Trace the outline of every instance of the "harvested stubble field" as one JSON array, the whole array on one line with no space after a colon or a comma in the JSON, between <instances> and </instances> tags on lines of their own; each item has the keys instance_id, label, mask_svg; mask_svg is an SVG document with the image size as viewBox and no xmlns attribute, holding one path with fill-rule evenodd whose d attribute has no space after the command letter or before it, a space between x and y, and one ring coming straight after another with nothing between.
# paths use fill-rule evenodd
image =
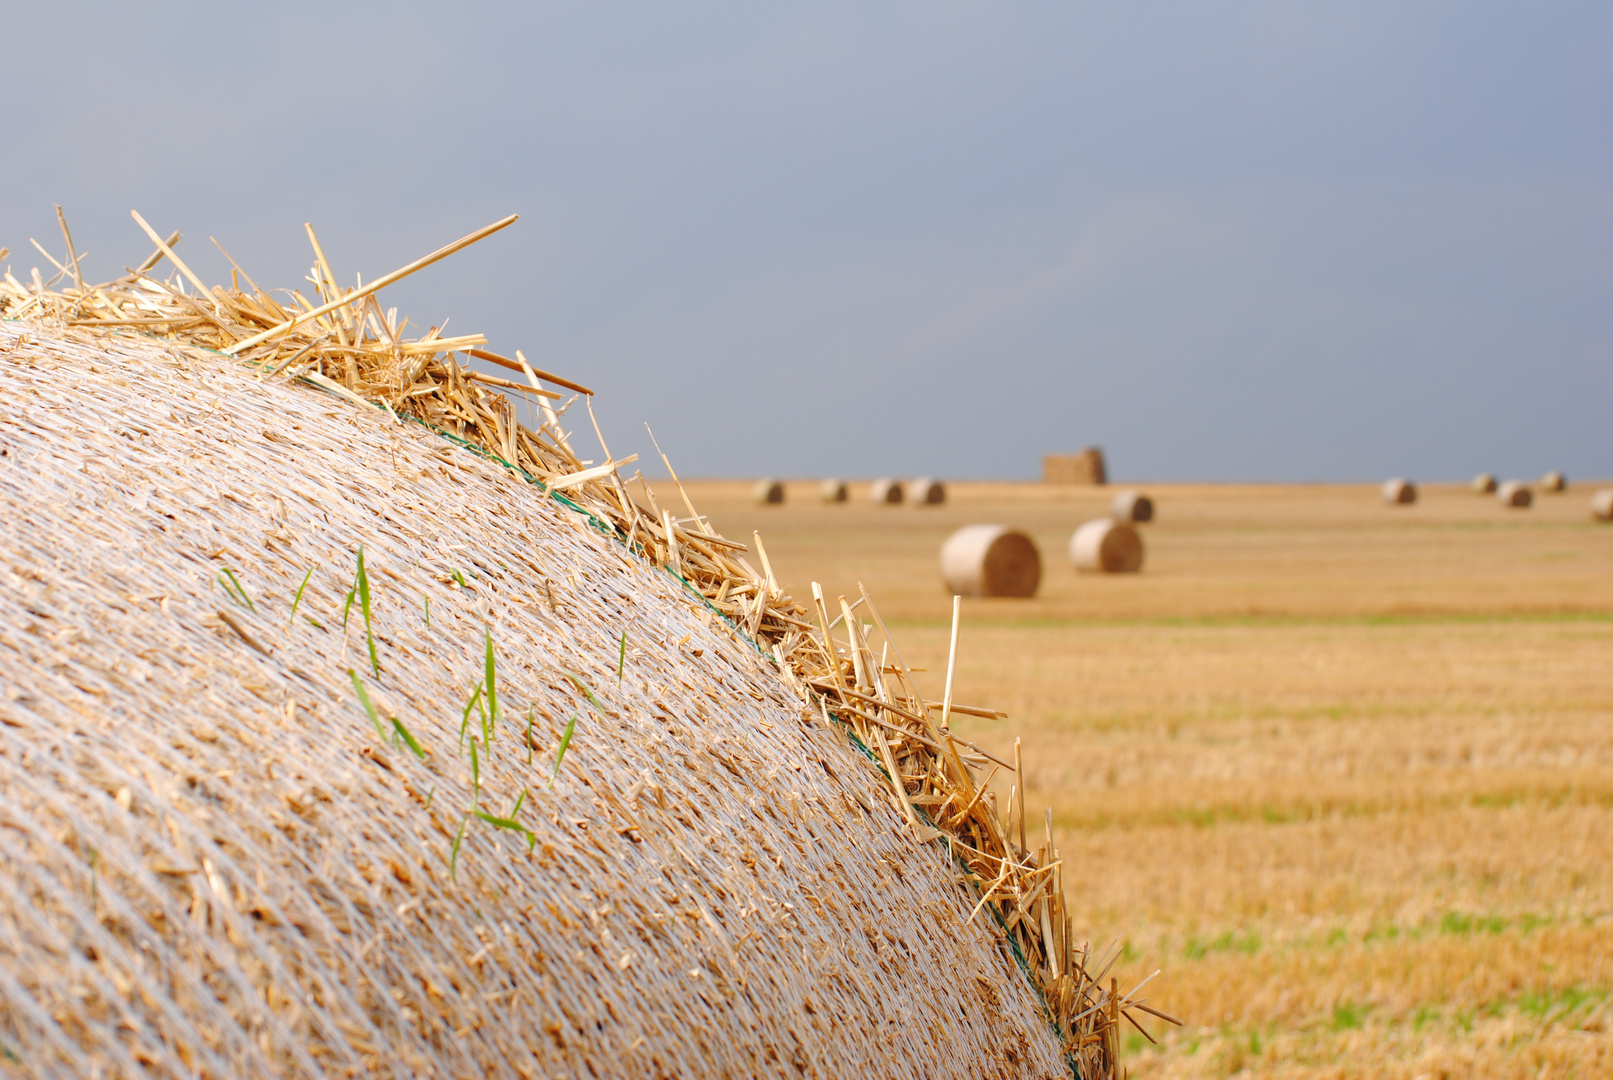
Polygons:
<instances>
[{"instance_id":1,"label":"harvested stubble field","mask_svg":"<svg viewBox=\"0 0 1613 1080\"><path fill-rule=\"evenodd\" d=\"M761 529L782 582L794 590L815 579L855 598L859 578L872 590L939 698L951 605L938 580L937 551L948 532L966 521L1006 521L1028 529L1042 548L1045 578L1037 600L966 600L956 697L1009 709L1009 722L958 718L966 735L1004 757L1022 736L1030 808L1051 804L1076 926L1097 942L1123 938L1136 971L1166 970L1150 987L1151 1001L1189 1021L1155 1052L1134 1035L1124 1059L1135 1076L1612 1076L1613 1060L1613 528L1588 521L1589 483L1515 512L1457 485L1424 487L1417 506L1385 508L1375 486L1151 486L1160 519L1145 528L1147 562L1142 576L1077 577L1063 551L1074 525L1105 512L1112 489L957 483L944 508L874 508L855 485L849 506L822 506L809 483L791 483L785 507L754 507L740 481L688 484L693 500L730 537Z\"/></svg>"}]
</instances>

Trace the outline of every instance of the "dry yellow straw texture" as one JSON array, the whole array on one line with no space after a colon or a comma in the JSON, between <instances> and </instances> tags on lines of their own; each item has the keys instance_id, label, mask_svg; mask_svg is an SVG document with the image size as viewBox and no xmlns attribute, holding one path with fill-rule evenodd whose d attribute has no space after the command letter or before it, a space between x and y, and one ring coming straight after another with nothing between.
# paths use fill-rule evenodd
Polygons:
<instances>
[{"instance_id":1,"label":"dry yellow straw texture","mask_svg":"<svg viewBox=\"0 0 1613 1080\"><path fill-rule=\"evenodd\" d=\"M467 372L452 351L480 349L481 337L410 339L370 293L338 289L315 240L318 301L203 287L186 268L160 282L146 265L116 282L84 287L70 245L61 290L4 279L0 347L9 393L0 433L8 588L0 591L0 848L13 867L0 911L0 1049L40 1075L789 1075L1112 1076L1117 1025L1152 1012L1108 974L1114 957L1079 944L1062 906L1061 863L1018 813L1005 826L980 784L986 758L949 735L942 707L919 696L871 601L797 604L763 571L698 517L632 499L614 466L583 463L540 381L584 389L513 360L545 419L524 427L499 381Z\"/></svg>"}]
</instances>

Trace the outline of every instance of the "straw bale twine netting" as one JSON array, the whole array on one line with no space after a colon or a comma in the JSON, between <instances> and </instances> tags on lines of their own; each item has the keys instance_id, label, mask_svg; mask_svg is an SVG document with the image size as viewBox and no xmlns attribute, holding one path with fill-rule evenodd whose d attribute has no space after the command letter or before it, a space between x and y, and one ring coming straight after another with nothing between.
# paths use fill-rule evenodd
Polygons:
<instances>
[{"instance_id":1,"label":"straw bale twine netting","mask_svg":"<svg viewBox=\"0 0 1613 1080\"><path fill-rule=\"evenodd\" d=\"M1111 518L1102 518L1086 522L1075 530L1069 544L1069 558L1076 569L1085 572L1118 573L1139 572L1143 564L1144 550L1140 534L1127 523Z\"/></svg>"},{"instance_id":2,"label":"straw bale twine netting","mask_svg":"<svg viewBox=\"0 0 1613 1080\"><path fill-rule=\"evenodd\" d=\"M934 506L943 505L946 500L946 488L942 481L929 477L913 480L909 486L910 490L908 498L915 506Z\"/></svg>"},{"instance_id":3,"label":"straw bale twine netting","mask_svg":"<svg viewBox=\"0 0 1613 1080\"><path fill-rule=\"evenodd\" d=\"M753 500L759 505L782 505L785 501L785 486L782 482L771 479L762 479L757 481L753 488Z\"/></svg>"},{"instance_id":4,"label":"straw bale twine netting","mask_svg":"<svg viewBox=\"0 0 1613 1080\"><path fill-rule=\"evenodd\" d=\"M1415 484L1403 478L1394 478L1384 482L1380 491L1384 502L1390 505L1407 505L1416 503L1418 494Z\"/></svg>"},{"instance_id":5,"label":"straw bale twine netting","mask_svg":"<svg viewBox=\"0 0 1613 1080\"><path fill-rule=\"evenodd\" d=\"M1593 519L1604 522L1613 520L1613 489L1600 489L1593 496L1591 500L1591 511Z\"/></svg>"},{"instance_id":6,"label":"straw bale twine netting","mask_svg":"<svg viewBox=\"0 0 1613 1080\"><path fill-rule=\"evenodd\" d=\"M701 518L630 498L615 461L583 467L547 383L589 393L571 381L481 349L481 336L403 338L401 323L363 290L340 290L315 242L318 299L279 303L256 287L207 290L153 232L159 251L122 279L84 287L71 245L59 269L72 286L0 281L0 336L7 395L0 421L0 852L11 868L0 892L0 1051L36 1076L991 1076L1114 1075L1117 1025L1154 1013L1110 973L1117 951L1087 949L1064 908L1057 851L1012 837L979 787L988 757L949 731L948 712L988 710L923 700L893 641L869 633L844 599L834 622L818 588L809 609L780 591L757 537L760 571ZM520 383L469 371L455 350L520 372ZM523 392L543 417L525 426L506 389ZM164 256L180 276L151 276Z\"/></svg>"},{"instance_id":7,"label":"straw bale twine netting","mask_svg":"<svg viewBox=\"0 0 1613 1080\"><path fill-rule=\"evenodd\" d=\"M818 488L820 501L827 503L839 504L847 502L849 496L848 487L845 482L835 478L826 478L821 481Z\"/></svg>"},{"instance_id":8,"label":"straw bale twine netting","mask_svg":"<svg viewBox=\"0 0 1613 1080\"><path fill-rule=\"evenodd\" d=\"M1118 492L1111 502L1111 515L1119 520L1136 523L1152 522L1154 515L1154 504L1148 496L1132 490Z\"/></svg>"},{"instance_id":9,"label":"straw bale twine netting","mask_svg":"<svg viewBox=\"0 0 1613 1080\"><path fill-rule=\"evenodd\" d=\"M1020 530L998 524L972 524L958 529L944 543L941 550L941 570L943 581L951 594L975 597L1030 597L1036 594L1041 574L1041 562L1038 549L1030 537Z\"/></svg>"},{"instance_id":10,"label":"straw bale twine netting","mask_svg":"<svg viewBox=\"0 0 1613 1080\"><path fill-rule=\"evenodd\" d=\"M1498 487L1498 481L1495 475L1490 473L1481 473L1474 477L1470 485L1474 492L1480 494L1494 494Z\"/></svg>"},{"instance_id":11,"label":"straw bale twine netting","mask_svg":"<svg viewBox=\"0 0 1613 1080\"><path fill-rule=\"evenodd\" d=\"M1533 492L1528 484L1520 481L1508 481L1500 485L1496 496L1503 506L1511 508L1527 508L1532 505L1533 497Z\"/></svg>"},{"instance_id":12,"label":"straw bale twine netting","mask_svg":"<svg viewBox=\"0 0 1613 1080\"><path fill-rule=\"evenodd\" d=\"M1537 486L1540 491L1547 493L1562 493L1568 489L1568 481L1562 472L1553 470L1546 473L1539 479Z\"/></svg>"},{"instance_id":13,"label":"straw bale twine netting","mask_svg":"<svg viewBox=\"0 0 1613 1080\"><path fill-rule=\"evenodd\" d=\"M901 504L904 499L904 492L902 483L898 480L891 478L883 478L875 480L871 485L869 494L870 501L877 505L894 505Z\"/></svg>"}]
</instances>

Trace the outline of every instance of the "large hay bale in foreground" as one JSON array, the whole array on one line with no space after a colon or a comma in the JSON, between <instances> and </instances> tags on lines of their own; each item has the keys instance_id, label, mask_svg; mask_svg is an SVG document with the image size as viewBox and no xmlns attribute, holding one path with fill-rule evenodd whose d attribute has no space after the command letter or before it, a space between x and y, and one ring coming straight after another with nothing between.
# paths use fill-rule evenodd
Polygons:
<instances>
[{"instance_id":1,"label":"large hay bale in foreground","mask_svg":"<svg viewBox=\"0 0 1613 1080\"><path fill-rule=\"evenodd\" d=\"M785 501L785 485L777 480L765 478L757 481L753 488L752 496L754 502L760 505L782 505Z\"/></svg>"},{"instance_id":2,"label":"large hay bale in foreground","mask_svg":"<svg viewBox=\"0 0 1613 1080\"><path fill-rule=\"evenodd\" d=\"M958 529L943 544L940 555L942 579L951 594L975 597L1030 597L1036 594L1041 574L1041 562L1039 552L1033 540L1023 531L999 524L973 524Z\"/></svg>"},{"instance_id":3,"label":"large hay bale in foreground","mask_svg":"<svg viewBox=\"0 0 1613 1080\"><path fill-rule=\"evenodd\" d=\"M898 480L893 478L882 478L874 481L870 488L870 501L877 505L897 505L902 503L904 499L904 492L902 483Z\"/></svg>"},{"instance_id":4,"label":"large hay bale in foreground","mask_svg":"<svg viewBox=\"0 0 1613 1080\"><path fill-rule=\"evenodd\" d=\"M934 506L943 505L946 500L946 488L943 482L935 478L926 477L913 480L908 486L908 500L916 506Z\"/></svg>"},{"instance_id":5,"label":"large hay bale in foreground","mask_svg":"<svg viewBox=\"0 0 1613 1080\"><path fill-rule=\"evenodd\" d=\"M1498 485L1497 477L1491 473L1482 473L1475 476L1470 484L1471 488L1475 493L1484 494L1493 494L1497 491Z\"/></svg>"},{"instance_id":6,"label":"large hay bale in foreground","mask_svg":"<svg viewBox=\"0 0 1613 1080\"><path fill-rule=\"evenodd\" d=\"M1507 481L1500 486L1497 492L1497 497L1502 505L1511 508L1527 508L1532 505L1533 493L1529 485L1521 481Z\"/></svg>"},{"instance_id":7,"label":"large hay bale in foreground","mask_svg":"<svg viewBox=\"0 0 1613 1080\"><path fill-rule=\"evenodd\" d=\"M0 1044L31 1076L598 1076L1044 1077L1068 1073L1038 997L973 901L944 845L915 843L879 773L702 599L543 489L424 428L186 347L0 323L8 409L0 433L0 543L8 576L0 591L0 855L9 867L0 909Z\"/></svg>"},{"instance_id":8,"label":"large hay bale in foreground","mask_svg":"<svg viewBox=\"0 0 1613 1080\"><path fill-rule=\"evenodd\" d=\"M1568 489L1568 481L1562 472L1553 470L1546 473L1539 479L1537 486L1540 491L1546 493L1562 493Z\"/></svg>"},{"instance_id":9,"label":"large hay bale in foreground","mask_svg":"<svg viewBox=\"0 0 1613 1080\"><path fill-rule=\"evenodd\" d=\"M826 478L821 481L818 488L820 501L827 503L838 504L847 502L849 496L848 487L845 482L835 478Z\"/></svg>"},{"instance_id":10,"label":"large hay bale in foreground","mask_svg":"<svg viewBox=\"0 0 1613 1080\"><path fill-rule=\"evenodd\" d=\"M1145 557L1141 535L1128 524L1111 518L1102 518L1086 522L1076 529L1069 544L1069 556L1076 569L1084 572L1127 573L1140 571Z\"/></svg>"},{"instance_id":11,"label":"large hay bale in foreground","mask_svg":"<svg viewBox=\"0 0 1613 1080\"><path fill-rule=\"evenodd\" d=\"M1154 515L1154 506L1152 501L1147 495L1131 490L1118 492L1111 502L1111 515L1119 520L1136 523L1152 522Z\"/></svg>"},{"instance_id":12,"label":"large hay bale in foreground","mask_svg":"<svg viewBox=\"0 0 1613 1080\"><path fill-rule=\"evenodd\" d=\"M1613 521L1613 489L1601 489L1594 494L1591 500L1591 512L1594 519L1600 521Z\"/></svg>"},{"instance_id":13,"label":"large hay bale in foreground","mask_svg":"<svg viewBox=\"0 0 1613 1080\"><path fill-rule=\"evenodd\" d=\"M1383 484L1381 491L1384 502L1390 505L1407 505L1414 504L1417 500L1418 493L1415 484L1403 478L1392 478Z\"/></svg>"}]
</instances>

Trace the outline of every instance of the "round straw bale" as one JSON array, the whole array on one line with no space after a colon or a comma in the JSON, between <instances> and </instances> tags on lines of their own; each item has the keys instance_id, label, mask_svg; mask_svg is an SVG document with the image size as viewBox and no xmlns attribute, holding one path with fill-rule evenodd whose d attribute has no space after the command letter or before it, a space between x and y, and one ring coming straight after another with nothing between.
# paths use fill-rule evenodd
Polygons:
<instances>
[{"instance_id":1,"label":"round straw bale","mask_svg":"<svg viewBox=\"0 0 1613 1080\"><path fill-rule=\"evenodd\" d=\"M941 573L947 588L952 595L991 597L1030 597L1035 595L1040 582L1041 564L1039 552L1033 540L1023 531L999 524L975 524L961 527L945 541L941 550Z\"/></svg>"},{"instance_id":2,"label":"round straw bale","mask_svg":"<svg viewBox=\"0 0 1613 1080\"><path fill-rule=\"evenodd\" d=\"M1127 523L1111 518L1102 518L1086 522L1076 529L1069 544L1069 556L1076 569L1085 572L1123 573L1140 571L1145 556L1140 534Z\"/></svg>"},{"instance_id":3,"label":"round straw bale","mask_svg":"<svg viewBox=\"0 0 1613 1080\"><path fill-rule=\"evenodd\" d=\"M1117 493L1111 503L1111 514L1118 520L1136 523L1152 522L1154 515L1154 505L1149 497L1136 491L1126 490Z\"/></svg>"},{"instance_id":4,"label":"round straw bale","mask_svg":"<svg viewBox=\"0 0 1613 1080\"><path fill-rule=\"evenodd\" d=\"M1613 489L1600 489L1593 496L1591 500L1591 508L1593 519L1600 521L1613 521Z\"/></svg>"},{"instance_id":5,"label":"round straw bale","mask_svg":"<svg viewBox=\"0 0 1613 1080\"><path fill-rule=\"evenodd\" d=\"M753 489L753 499L757 504L766 505L782 505L785 501L785 486L781 481L765 478L757 481Z\"/></svg>"},{"instance_id":6,"label":"round straw bale","mask_svg":"<svg viewBox=\"0 0 1613 1080\"><path fill-rule=\"evenodd\" d=\"M1498 487L1498 481L1495 475L1490 473L1481 473L1474 477L1471 483L1471 488L1475 493L1484 494L1494 494Z\"/></svg>"},{"instance_id":7,"label":"round straw bale","mask_svg":"<svg viewBox=\"0 0 1613 1080\"><path fill-rule=\"evenodd\" d=\"M826 503L844 503L848 501L848 487L845 482L835 478L825 478L819 484L819 499Z\"/></svg>"},{"instance_id":8,"label":"round straw bale","mask_svg":"<svg viewBox=\"0 0 1613 1080\"><path fill-rule=\"evenodd\" d=\"M899 480L891 478L882 478L874 481L870 489L870 498L873 503L880 505L892 505L901 504L904 499L903 485Z\"/></svg>"},{"instance_id":9,"label":"round straw bale","mask_svg":"<svg viewBox=\"0 0 1613 1080\"><path fill-rule=\"evenodd\" d=\"M428 429L308 385L256 378L245 365L173 344L0 322L8 422L0 426L0 627L0 784L6 889L0 892L0 1042L25 1076L261 1077L776 1076L802 1061L816 1077L1042 1077L1069 1074L1037 993L981 919L945 845L916 843L882 776L694 593L593 522L577 487L562 500Z\"/></svg>"},{"instance_id":10,"label":"round straw bale","mask_svg":"<svg viewBox=\"0 0 1613 1080\"><path fill-rule=\"evenodd\" d=\"M1497 492L1497 496L1502 505L1515 508L1526 508L1531 506L1533 499L1533 491L1527 483L1520 481L1508 481L1501 484Z\"/></svg>"},{"instance_id":11,"label":"round straw bale","mask_svg":"<svg viewBox=\"0 0 1613 1080\"><path fill-rule=\"evenodd\" d=\"M925 477L913 480L908 486L908 500L917 506L933 506L945 504L946 499L946 489L944 483L937 479Z\"/></svg>"},{"instance_id":12,"label":"round straw bale","mask_svg":"<svg viewBox=\"0 0 1613 1080\"><path fill-rule=\"evenodd\" d=\"M1553 470L1546 473L1540 478L1537 485L1539 490L1546 493L1562 493L1568 489L1568 481L1562 472Z\"/></svg>"},{"instance_id":13,"label":"round straw bale","mask_svg":"<svg viewBox=\"0 0 1613 1080\"><path fill-rule=\"evenodd\" d=\"M1405 478L1394 478L1385 482L1381 488L1383 500L1390 505L1403 505L1414 504L1417 500L1418 493L1415 484Z\"/></svg>"}]
</instances>

